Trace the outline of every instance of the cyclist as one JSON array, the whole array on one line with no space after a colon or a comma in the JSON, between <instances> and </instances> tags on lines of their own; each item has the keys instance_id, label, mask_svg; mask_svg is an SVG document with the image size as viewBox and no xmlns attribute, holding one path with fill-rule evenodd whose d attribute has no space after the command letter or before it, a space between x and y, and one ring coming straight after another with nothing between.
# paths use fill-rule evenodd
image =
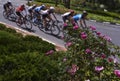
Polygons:
<instances>
[{"instance_id":1,"label":"cyclist","mask_svg":"<svg viewBox=\"0 0 120 81\"><path fill-rule=\"evenodd\" d=\"M36 19L40 19L40 11L45 9L45 5L43 5L36 7L34 10L34 15L35 17L34 22Z\"/></svg>"},{"instance_id":2,"label":"cyclist","mask_svg":"<svg viewBox=\"0 0 120 81\"><path fill-rule=\"evenodd\" d=\"M64 24L68 23L66 22L68 21L66 20L71 21L72 18L74 14L74 10L70 10L70 11L63 14L62 17Z\"/></svg>"},{"instance_id":3,"label":"cyclist","mask_svg":"<svg viewBox=\"0 0 120 81\"><path fill-rule=\"evenodd\" d=\"M83 27L87 27L85 20L86 20L88 13L85 11L84 10L82 14L77 14L72 17L72 19L73 25L77 24L77 21L79 21L81 26Z\"/></svg>"},{"instance_id":4,"label":"cyclist","mask_svg":"<svg viewBox=\"0 0 120 81\"><path fill-rule=\"evenodd\" d=\"M28 8L28 11L31 17L33 17L34 9L38 6L35 4L31 6Z\"/></svg>"},{"instance_id":5,"label":"cyclist","mask_svg":"<svg viewBox=\"0 0 120 81\"><path fill-rule=\"evenodd\" d=\"M25 11L26 15L27 14L24 3L23 5L20 6L16 8L16 14L20 17L18 18L19 20L25 16L22 15L25 15L21 12Z\"/></svg>"},{"instance_id":6,"label":"cyclist","mask_svg":"<svg viewBox=\"0 0 120 81\"><path fill-rule=\"evenodd\" d=\"M52 15L54 17L56 21L58 21L56 17L54 11L55 13L55 8L53 7L48 8L50 9L45 10L41 10L41 13L43 21L43 25L45 28L45 30L48 30L46 26L46 22L49 21L46 19L49 19L50 22L52 20L53 21Z\"/></svg>"},{"instance_id":7,"label":"cyclist","mask_svg":"<svg viewBox=\"0 0 120 81\"><path fill-rule=\"evenodd\" d=\"M11 2L12 1L6 1L8 2L4 4L3 7L7 14L9 13L9 10L13 8L13 6Z\"/></svg>"}]
</instances>

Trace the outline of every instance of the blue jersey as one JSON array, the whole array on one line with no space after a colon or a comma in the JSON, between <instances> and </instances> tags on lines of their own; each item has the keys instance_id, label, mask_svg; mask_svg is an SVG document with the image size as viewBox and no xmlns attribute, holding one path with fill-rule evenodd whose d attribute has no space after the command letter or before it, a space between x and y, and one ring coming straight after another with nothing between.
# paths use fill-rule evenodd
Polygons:
<instances>
[{"instance_id":1,"label":"blue jersey","mask_svg":"<svg viewBox=\"0 0 120 81\"><path fill-rule=\"evenodd\" d=\"M37 12L41 11L43 7L44 6L38 6L40 7L36 7L34 10Z\"/></svg>"},{"instance_id":2,"label":"blue jersey","mask_svg":"<svg viewBox=\"0 0 120 81\"><path fill-rule=\"evenodd\" d=\"M76 14L78 15L74 15L73 18L76 22L77 21L81 19L82 18L82 14Z\"/></svg>"}]
</instances>

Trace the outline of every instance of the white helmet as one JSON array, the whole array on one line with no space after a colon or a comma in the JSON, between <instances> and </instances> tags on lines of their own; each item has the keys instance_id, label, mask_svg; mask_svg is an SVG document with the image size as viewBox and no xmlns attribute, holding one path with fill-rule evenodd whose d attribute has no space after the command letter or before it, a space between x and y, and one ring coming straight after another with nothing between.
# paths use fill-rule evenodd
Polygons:
<instances>
[{"instance_id":1,"label":"white helmet","mask_svg":"<svg viewBox=\"0 0 120 81\"><path fill-rule=\"evenodd\" d=\"M45 8L45 5L43 3L42 7Z\"/></svg>"},{"instance_id":2,"label":"white helmet","mask_svg":"<svg viewBox=\"0 0 120 81\"><path fill-rule=\"evenodd\" d=\"M11 2L11 0L6 1L9 2Z\"/></svg>"},{"instance_id":3,"label":"white helmet","mask_svg":"<svg viewBox=\"0 0 120 81\"><path fill-rule=\"evenodd\" d=\"M51 10L55 10L55 8L53 7L48 8Z\"/></svg>"}]
</instances>

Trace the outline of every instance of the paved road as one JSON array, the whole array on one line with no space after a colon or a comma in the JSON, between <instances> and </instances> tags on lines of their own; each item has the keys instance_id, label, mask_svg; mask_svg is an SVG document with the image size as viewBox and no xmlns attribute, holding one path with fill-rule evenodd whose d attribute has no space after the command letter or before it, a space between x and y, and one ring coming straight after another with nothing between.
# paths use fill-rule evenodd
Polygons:
<instances>
[{"instance_id":1,"label":"paved road","mask_svg":"<svg viewBox=\"0 0 120 81\"><path fill-rule=\"evenodd\" d=\"M89 25L93 25L97 27L97 30L101 32L105 35L107 35L111 37L112 38L112 42L115 44L120 46L120 26L105 24L91 21L87 21L88 26ZM35 32L32 32L38 35L43 38L55 43L55 44L59 45L64 46L64 42L60 39L51 35L45 34L45 33L40 31L37 27L33 27L33 31ZM13 22L9 21L5 19L4 18L2 15L2 11L0 13L0 21L11 25L17 27L19 27ZM15 6L17 6L23 3L26 3L26 1L22 0L11 0ZM3 10L2 7L3 3L4 3L8 0L0 0L0 10ZM61 21L61 16L59 15L57 15L57 19L58 17Z\"/></svg>"}]
</instances>

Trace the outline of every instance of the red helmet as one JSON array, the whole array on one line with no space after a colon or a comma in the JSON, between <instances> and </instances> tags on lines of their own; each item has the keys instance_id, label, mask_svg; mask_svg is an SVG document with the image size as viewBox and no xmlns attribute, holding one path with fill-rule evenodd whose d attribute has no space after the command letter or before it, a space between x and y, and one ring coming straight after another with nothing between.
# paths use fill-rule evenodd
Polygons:
<instances>
[{"instance_id":1,"label":"red helmet","mask_svg":"<svg viewBox=\"0 0 120 81\"><path fill-rule=\"evenodd\" d=\"M74 10L70 10L71 13L74 13Z\"/></svg>"}]
</instances>

